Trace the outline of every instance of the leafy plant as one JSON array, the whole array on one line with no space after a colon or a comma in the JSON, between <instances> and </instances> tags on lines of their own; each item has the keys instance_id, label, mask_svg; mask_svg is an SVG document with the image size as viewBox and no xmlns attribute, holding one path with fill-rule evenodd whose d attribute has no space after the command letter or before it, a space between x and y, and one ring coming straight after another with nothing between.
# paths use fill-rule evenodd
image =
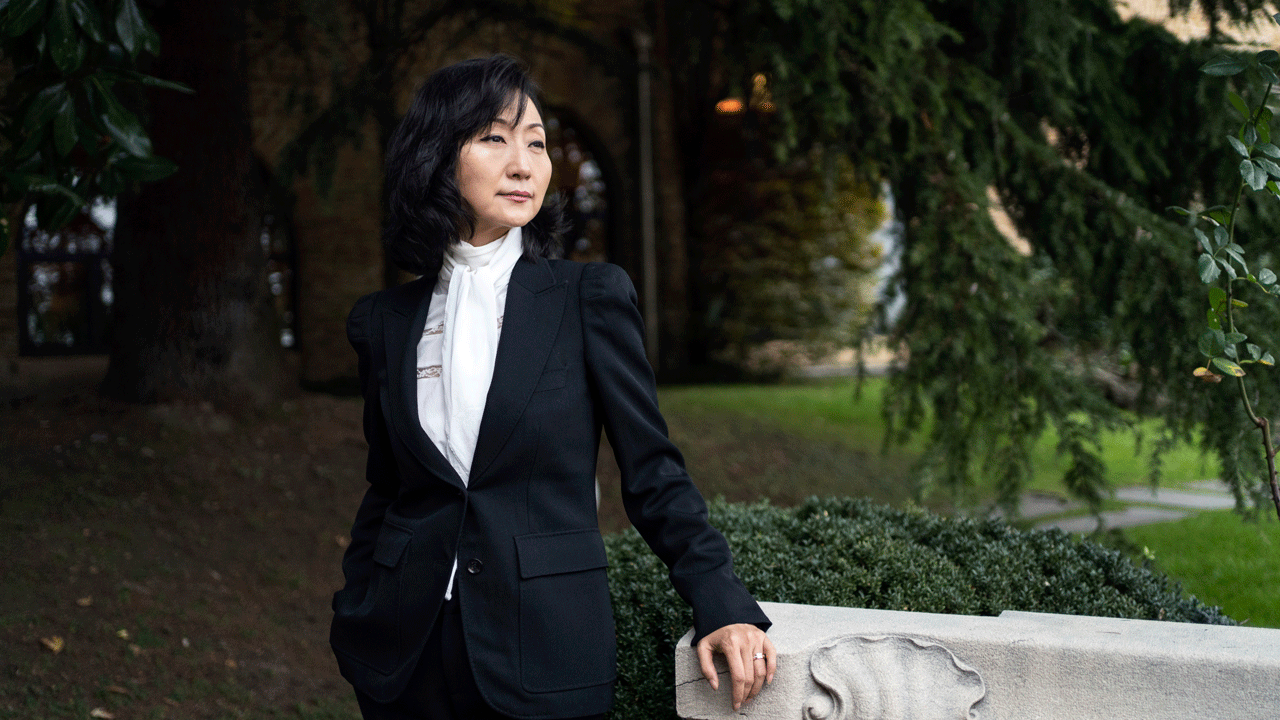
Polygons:
<instances>
[{"instance_id":1,"label":"leafy plant","mask_svg":"<svg viewBox=\"0 0 1280 720\"><path fill-rule=\"evenodd\" d=\"M186 86L146 75L136 70L140 56L159 54L159 36L143 16L136 0L0 0L0 51L15 73L0 99L0 203L18 203L34 197L39 225L53 231L67 224L93 197L117 195L134 183L159 180L177 171L174 162L153 154L151 142L141 120L121 99L122 87L145 86L192 92ZM0 237L0 254L7 243Z\"/></svg>"},{"instance_id":2,"label":"leafy plant","mask_svg":"<svg viewBox=\"0 0 1280 720\"><path fill-rule=\"evenodd\" d=\"M945 517L918 510L897 510L862 499L812 498L794 508L779 508L764 502L746 504L712 501L709 507L711 523L723 532L733 551L735 572L759 601L940 613L993 616L1009 610L1230 625L1235 621L1195 598L1186 596L1166 577L1094 542L1077 540L1059 530L1019 531L1001 521ZM634 529L606 536L610 583L620 655L612 718L674 718L672 654L676 643L692 624L692 613L671 587L666 569Z\"/></svg>"},{"instance_id":3,"label":"leafy plant","mask_svg":"<svg viewBox=\"0 0 1280 720\"><path fill-rule=\"evenodd\" d=\"M1273 112L1267 105L1272 90L1280 81L1275 68L1280 67L1280 54L1271 49L1258 52L1250 62L1236 55L1213 58L1200 69L1208 75L1230 77L1250 71L1266 84L1254 107L1233 90L1227 93L1228 104L1242 117L1239 130L1227 139L1232 149L1242 157L1238 167L1240 178L1232 204L1213 206L1198 212L1175 206L1168 209L1210 227L1209 233L1193 226L1200 251L1197 264L1200 281L1210 287L1208 295L1207 327L1196 342L1200 353L1209 359L1205 366L1194 369L1194 375L1207 382L1218 383L1228 376L1239 391L1242 407L1261 435L1271 497L1280 517L1280 494L1270 420L1255 409L1244 365L1275 366L1275 357L1269 350L1249 340L1236 319L1249 305L1239 297L1250 286L1266 295L1280 295L1280 284L1274 271L1261 266L1254 275L1245 259L1245 250L1235 240L1241 200L1246 188L1253 192L1265 192L1280 200L1280 163L1280 147L1272 143L1271 124ZM1273 17L1280 24L1280 14Z\"/></svg>"}]
</instances>

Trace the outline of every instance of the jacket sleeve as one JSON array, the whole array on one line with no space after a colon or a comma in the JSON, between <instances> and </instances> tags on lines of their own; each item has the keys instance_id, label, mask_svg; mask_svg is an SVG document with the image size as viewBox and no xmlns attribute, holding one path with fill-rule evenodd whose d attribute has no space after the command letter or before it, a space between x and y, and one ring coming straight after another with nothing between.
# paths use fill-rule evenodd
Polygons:
<instances>
[{"instance_id":1,"label":"jacket sleeve","mask_svg":"<svg viewBox=\"0 0 1280 720\"><path fill-rule=\"evenodd\" d=\"M621 472L623 501L628 518L667 567L674 588L694 610L694 644L716 629L733 623L752 623L767 631L770 621L733 571L731 550L722 534L710 526L705 502L686 472L681 453L668 438L666 424L658 409L654 376L644 351L642 322L633 285L626 273L614 264L592 263L583 268L581 299L587 372L603 423Z\"/></svg>"},{"instance_id":2,"label":"jacket sleeve","mask_svg":"<svg viewBox=\"0 0 1280 720\"><path fill-rule=\"evenodd\" d=\"M344 555L342 566L345 579L348 587L365 585L372 570L372 556L386 509L397 496L399 479L381 406L381 397L377 373L373 367L372 312L378 293L373 293L358 300L348 317L347 326L348 339L358 355L360 385L364 399L363 430L369 449L366 467L366 477L370 485L358 510L351 531L351 541Z\"/></svg>"}]
</instances>

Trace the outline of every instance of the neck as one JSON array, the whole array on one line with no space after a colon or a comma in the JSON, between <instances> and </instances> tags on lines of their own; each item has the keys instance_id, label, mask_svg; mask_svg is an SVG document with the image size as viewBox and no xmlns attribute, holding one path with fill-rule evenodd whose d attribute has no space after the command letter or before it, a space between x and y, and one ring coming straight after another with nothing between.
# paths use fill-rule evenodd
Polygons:
<instances>
[{"instance_id":1,"label":"neck","mask_svg":"<svg viewBox=\"0 0 1280 720\"><path fill-rule=\"evenodd\" d=\"M481 247L498 240L505 236L509 232L510 228L502 227L497 228L489 228L481 230L477 230L466 242L475 247Z\"/></svg>"}]
</instances>

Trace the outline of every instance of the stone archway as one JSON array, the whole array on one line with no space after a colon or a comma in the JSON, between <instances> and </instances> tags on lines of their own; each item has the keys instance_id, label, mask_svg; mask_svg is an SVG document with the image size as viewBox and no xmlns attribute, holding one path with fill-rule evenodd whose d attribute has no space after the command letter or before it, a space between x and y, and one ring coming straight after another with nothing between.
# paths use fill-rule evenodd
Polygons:
<instances>
[{"instance_id":1,"label":"stone archway","mask_svg":"<svg viewBox=\"0 0 1280 720\"><path fill-rule=\"evenodd\" d=\"M552 191L566 199L566 214L571 225L564 238L563 257L581 262L610 261L616 256L617 235L616 228L620 204L616 199L618 184L615 180L616 169L607 150L587 125L570 110L560 107L547 107L546 112L548 148L553 164Z\"/></svg>"}]
</instances>

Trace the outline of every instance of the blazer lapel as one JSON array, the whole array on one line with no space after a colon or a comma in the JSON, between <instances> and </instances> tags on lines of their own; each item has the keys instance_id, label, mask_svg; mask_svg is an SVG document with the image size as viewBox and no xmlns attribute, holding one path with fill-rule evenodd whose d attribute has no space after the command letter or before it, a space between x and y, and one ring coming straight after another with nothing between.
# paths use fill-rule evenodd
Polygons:
<instances>
[{"instance_id":1,"label":"blazer lapel","mask_svg":"<svg viewBox=\"0 0 1280 720\"><path fill-rule=\"evenodd\" d=\"M487 396L471 470L471 481L481 478L508 441L540 378L554 344L563 314L567 281L557 282L550 265L544 258L531 263L522 259L514 266L508 287L503 323L491 384Z\"/></svg>"},{"instance_id":2,"label":"blazer lapel","mask_svg":"<svg viewBox=\"0 0 1280 720\"><path fill-rule=\"evenodd\" d=\"M388 375L384 402L391 412L391 422L403 442L429 472L462 489L464 485L454 469L423 430L418 413L417 386L417 344L424 330L435 279L424 277L391 291L391 301L385 305L383 334L386 351L386 363Z\"/></svg>"}]
</instances>

